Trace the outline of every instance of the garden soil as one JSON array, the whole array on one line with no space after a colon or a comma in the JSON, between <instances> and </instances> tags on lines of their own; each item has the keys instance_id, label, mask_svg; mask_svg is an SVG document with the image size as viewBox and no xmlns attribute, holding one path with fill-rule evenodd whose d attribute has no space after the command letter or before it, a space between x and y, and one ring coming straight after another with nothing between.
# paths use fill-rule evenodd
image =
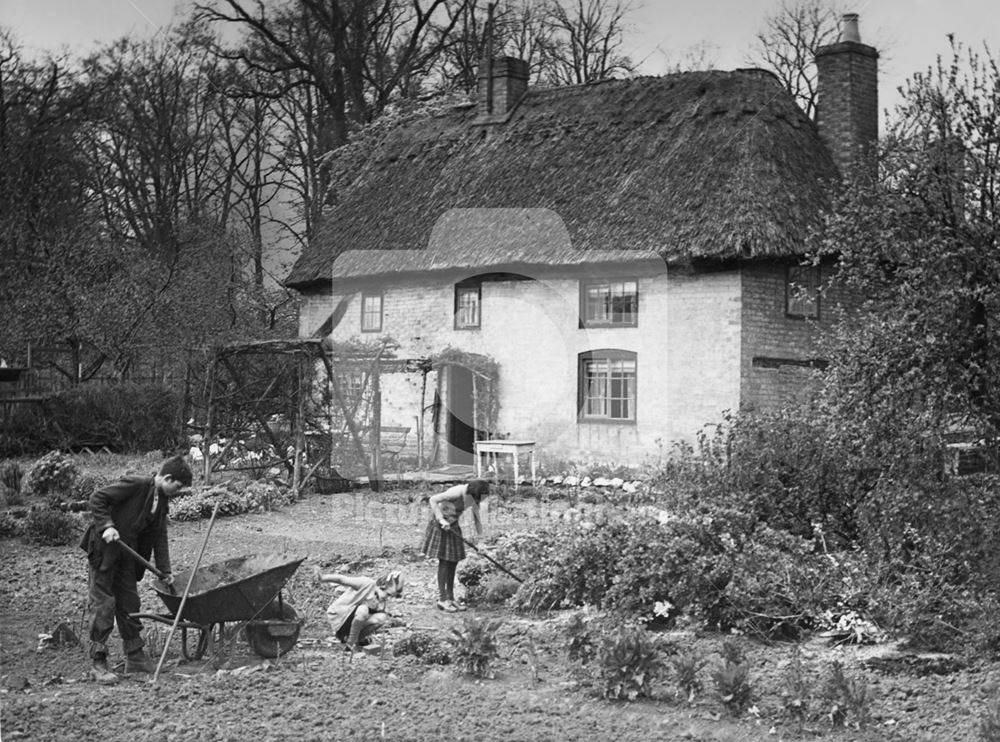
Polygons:
<instances>
[{"instance_id":1,"label":"garden soil","mask_svg":"<svg viewBox=\"0 0 1000 742\"><path fill-rule=\"evenodd\" d=\"M448 614L435 609L435 563L417 553L428 511L413 494L349 493L309 497L275 512L229 517L171 524L171 548L176 571L192 566L204 544L203 565L250 554L277 552L307 557L282 592L304 620L296 647L278 660L255 655L235 630L201 660L184 660L178 634L169 641L156 682L148 675L129 676L113 687L89 680L84 619L87 586L85 555L75 547L42 547L17 538L0 541L0 734L3 740L241 741L246 740L548 740L905 740L978 740L980 719L1000 693L1000 665L979 659L908 655L891 643L867 647L836 647L817 637L797 645L767 645L741 638L750 666L755 705L737 717L727 714L709 679L723 637L676 632L668 638L676 645L702 652L709 662L703 670L705 688L691 702L677 697L668 673L653 698L630 702L604 700L568 660L564 647L567 611L527 617L503 607L472 606L468 612ZM391 603L395 625L363 653L352 654L330 637L323 613L331 598L329 587L311 580L314 567L376 576L391 569L402 569L407 581L404 597ZM836 660L867 694L870 719L861 727L834 727L826 717L799 724L785 712L781 696L792 652L797 650L815 681ZM418 630L444 639L470 615L500 619L500 655L488 680L459 676L453 667L393 654L392 645ZM486 521L490 531L526 528L559 514L537 500L493 508ZM170 628L166 624L149 619L145 633L158 661ZM42 639L63 622L83 641L61 645ZM146 580L140 585L144 611L157 613L166 610ZM121 660L118 641L113 642L112 666Z\"/></svg>"}]
</instances>

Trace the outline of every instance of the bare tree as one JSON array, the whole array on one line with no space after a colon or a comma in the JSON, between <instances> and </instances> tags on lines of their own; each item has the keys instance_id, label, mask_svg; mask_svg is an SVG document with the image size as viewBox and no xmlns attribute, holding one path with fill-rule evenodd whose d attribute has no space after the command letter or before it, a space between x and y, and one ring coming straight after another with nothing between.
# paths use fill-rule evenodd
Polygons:
<instances>
[{"instance_id":1,"label":"bare tree","mask_svg":"<svg viewBox=\"0 0 1000 742\"><path fill-rule=\"evenodd\" d=\"M542 81L554 85L582 84L609 78L618 73L631 74L636 66L623 52L623 36L627 16L632 8L628 0L550 0L545 7L545 24L549 33L540 42Z\"/></svg>"},{"instance_id":2,"label":"bare tree","mask_svg":"<svg viewBox=\"0 0 1000 742\"><path fill-rule=\"evenodd\" d=\"M427 74L443 49L468 0L287 0L278 6L258 0L219 0L196 6L198 19L237 25L246 32L246 44L218 52L226 58L238 61L247 69L269 75L272 85L262 93L274 99L285 113L288 137L286 152L293 157L288 175L300 179L305 234L312 233L332 184L325 156L346 143L353 129L374 119L395 99L413 94L417 81ZM447 8L451 10L442 26L433 23Z\"/></svg>"},{"instance_id":3,"label":"bare tree","mask_svg":"<svg viewBox=\"0 0 1000 742\"><path fill-rule=\"evenodd\" d=\"M261 142L268 132L266 121L245 101L231 94L239 75L232 65L225 65L212 53L213 41L190 22L157 39L136 43L124 38L85 61L84 69L99 101L80 146L87 156L91 188L100 198L104 250L119 255L129 269L115 300L92 311L92 338L124 375L135 357L135 348L152 335L166 347L198 347L232 334L256 333L260 328L253 323L267 314L262 289L262 245L257 215L267 198L264 172L256 170L266 158Z\"/></svg>"},{"instance_id":4,"label":"bare tree","mask_svg":"<svg viewBox=\"0 0 1000 742\"><path fill-rule=\"evenodd\" d=\"M691 71L698 71L712 69L716 63L716 56L719 50L718 46L706 41L702 41L683 49L676 55L664 53L664 72L670 74Z\"/></svg>"},{"instance_id":5,"label":"bare tree","mask_svg":"<svg viewBox=\"0 0 1000 742\"><path fill-rule=\"evenodd\" d=\"M23 56L13 34L0 28L0 163L0 287L0 309L5 329L0 335L0 354L11 358L21 354L29 342L79 349L94 290L103 290L120 273L113 256L97 255L91 248L98 233L98 217L79 146L92 105L91 92L65 59L28 60ZM62 370L73 380L78 380L81 366L77 362Z\"/></svg>"},{"instance_id":6,"label":"bare tree","mask_svg":"<svg viewBox=\"0 0 1000 742\"><path fill-rule=\"evenodd\" d=\"M748 63L774 72L785 87L793 94L800 106L810 118L815 119L817 100L817 73L815 65L815 54L818 48L836 41L840 32L839 21L842 13L823 0L783 0L778 11L766 17L763 30L758 33L748 59Z\"/></svg>"},{"instance_id":7,"label":"bare tree","mask_svg":"<svg viewBox=\"0 0 1000 742\"><path fill-rule=\"evenodd\" d=\"M459 19L442 50L442 54L434 75L439 90L460 92L470 94L475 93L479 69L486 55L509 55L528 61L531 79L537 84L543 77L542 49L553 47L554 28L547 20L547 7L530 0L508 0L504 2L492 2L488 0L470 0L461 10ZM489 6L493 6L492 25L488 27Z\"/></svg>"},{"instance_id":8,"label":"bare tree","mask_svg":"<svg viewBox=\"0 0 1000 742\"><path fill-rule=\"evenodd\" d=\"M222 92L212 83L217 61L180 32L178 36L137 43L123 39L85 62L85 71L102 98L89 142L91 170L102 201L107 228L122 240L137 241L143 248L169 262L179 248L179 227L186 222L205 220L225 229L226 207L225 180L212 170L220 126L217 104Z\"/></svg>"}]
</instances>

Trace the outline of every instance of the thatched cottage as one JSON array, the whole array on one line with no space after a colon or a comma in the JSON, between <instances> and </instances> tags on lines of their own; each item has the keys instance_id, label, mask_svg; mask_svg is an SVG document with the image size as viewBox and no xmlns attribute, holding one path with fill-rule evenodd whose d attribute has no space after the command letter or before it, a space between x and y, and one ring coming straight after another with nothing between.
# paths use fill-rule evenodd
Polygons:
<instances>
[{"instance_id":1,"label":"thatched cottage","mask_svg":"<svg viewBox=\"0 0 1000 742\"><path fill-rule=\"evenodd\" d=\"M400 372L381 379L381 425L418 427L425 457L443 463L469 463L474 439L501 437L533 440L543 461L597 460L635 466L741 407L774 405L809 390L808 375L818 365L816 332L831 319L823 269L800 265L804 244L839 176L877 136L876 51L858 40L856 17L848 18L842 40L819 51L820 94L818 126L805 115L772 74L756 69L694 72L549 89L529 89L525 62L503 57L484 66L477 102L396 126L381 138L285 282L303 294L300 335L328 334L333 342L390 339L397 357L431 359L429 378Z\"/></svg>"}]
</instances>

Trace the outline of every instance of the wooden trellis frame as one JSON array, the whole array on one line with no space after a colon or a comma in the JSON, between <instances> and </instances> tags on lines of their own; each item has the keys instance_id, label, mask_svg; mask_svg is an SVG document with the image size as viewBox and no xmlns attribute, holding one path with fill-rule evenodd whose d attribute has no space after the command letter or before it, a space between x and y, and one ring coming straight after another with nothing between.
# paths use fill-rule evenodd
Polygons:
<instances>
[{"instance_id":1,"label":"wooden trellis frame","mask_svg":"<svg viewBox=\"0 0 1000 742\"><path fill-rule=\"evenodd\" d=\"M211 357L206 376L206 419L204 427L204 474L206 482L210 482L213 470L226 451L210 456L209 447L215 435L224 431L230 438L230 446L242 430L224 430L219 411L224 401L233 409L240 408L245 422L269 442L289 474L293 487L299 489L324 464L334 466L335 439L345 441L362 463L371 488L377 489L384 478L379 454L381 441L380 398L380 377L382 373L403 372L421 372L425 379L432 366L427 359L398 359L392 355L390 346L365 347L351 346L336 347L326 338L297 338L288 340L268 340L231 344L218 348ZM286 455L284 443L265 413L280 377L276 375L260 391L261 379L247 379L244 368L249 357L279 359L293 370L294 378L287 399L282 400L288 417L291 455ZM327 445L307 469L301 466L309 433L326 430ZM352 370L363 368L365 381L357 399L342 388L337 371L341 368ZM328 390L329 405L320 403L315 411L310 409L309 400L317 391ZM235 387L226 401L219 398L234 383ZM333 423L338 414L344 430L335 430ZM255 382L258 390L252 391Z\"/></svg>"}]
</instances>

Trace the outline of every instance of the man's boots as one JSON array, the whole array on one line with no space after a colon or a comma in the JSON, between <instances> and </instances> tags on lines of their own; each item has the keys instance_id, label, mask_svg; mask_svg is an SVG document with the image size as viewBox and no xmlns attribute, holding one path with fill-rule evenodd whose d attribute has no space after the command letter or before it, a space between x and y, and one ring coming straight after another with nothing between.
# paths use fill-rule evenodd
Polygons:
<instances>
[{"instance_id":1,"label":"man's boots","mask_svg":"<svg viewBox=\"0 0 1000 742\"><path fill-rule=\"evenodd\" d=\"M107 657L103 654L99 654L94 656L90 673L91 678L100 684L109 685L118 683L119 680L118 676L110 671L107 664Z\"/></svg>"},{"instance_id":2,"label":"man's boots","mask_svg":"<svg viewBox=\"0 0 1000 742\"><path fill-rule=\"evenodd\" d=\"M153 673L155 670L155 665L152 660L142 648L128 653L125 661L125 674L142 673Z\"/></svg>"}]
</instances>

